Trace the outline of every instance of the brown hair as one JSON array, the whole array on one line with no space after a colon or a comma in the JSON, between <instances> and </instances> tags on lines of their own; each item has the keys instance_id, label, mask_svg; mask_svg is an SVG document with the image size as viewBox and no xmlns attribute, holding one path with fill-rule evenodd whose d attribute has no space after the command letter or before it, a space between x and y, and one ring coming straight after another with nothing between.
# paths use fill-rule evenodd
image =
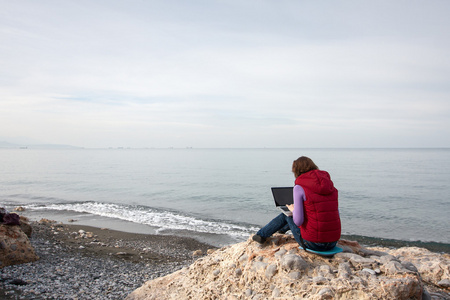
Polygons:
<instances>
[{"instance_id":1,"label":"brown hair","mask_svg":"<svg viewBox=\"0 0 450 300\"><path fill-rule=\"evenodd\" d=\"M312 170L317 170L318 168L316 164L309 158L304 156L302 156L293 162L292 169L292 171L294 174L296 178L302 174L308 172Z\"/></svg>"}]
</instances>

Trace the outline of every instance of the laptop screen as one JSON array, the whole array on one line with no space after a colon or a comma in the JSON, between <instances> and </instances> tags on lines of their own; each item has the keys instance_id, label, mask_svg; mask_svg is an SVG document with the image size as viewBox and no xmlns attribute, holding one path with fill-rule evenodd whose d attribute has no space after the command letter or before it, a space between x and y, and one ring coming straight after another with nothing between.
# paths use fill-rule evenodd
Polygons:
<instances>
[{"instance_id":1,"label":"laptop screen","mask_svg":"<svg viewBox=\"0 0 450 300\"><path fill-rule=\"evenodd\" d=\"M271 189L275 201L275 205L278 206L282 206L290 204L293 204L293 187L272 187Z\"/></svg>"}]
</instances>

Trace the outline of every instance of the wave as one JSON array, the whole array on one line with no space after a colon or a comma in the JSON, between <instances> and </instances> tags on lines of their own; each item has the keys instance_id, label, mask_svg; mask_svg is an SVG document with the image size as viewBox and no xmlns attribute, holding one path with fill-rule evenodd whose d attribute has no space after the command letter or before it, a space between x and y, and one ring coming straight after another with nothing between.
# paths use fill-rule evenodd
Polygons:
<instances>
[{"instance_id":1,"label":"wave","mask_svg":"<svg viewBox=\"0 0 450 300\"><path fill-rule=\"evenodd\" d=\"M116 204L95 202L80 202L78 203L54 204L31 204L23 206L27 209L37 210L72 211L72 212L85 213L110 218L118 219L141 224L147 225L158 228L160 230L187 230L202 233L223 234L238 237L248 237L249 234L258 230L255 226L240 224L222 221L202 219L197 217L185 215L177 212L163 210L142 206L137 206Z\"/></svg>"},{"instance_id":2,"label":"wave","mask_svg":"<svg viewBox=\"0 0 450 300\"><path fill-rule=\"evenodd\" d=\"M62 211L84 213L113 219L117 219L150 226L158 229L155 231L188 231L192 232L231 236L231 241L241 241L247 239L249 235L259 230L259 228L253 225L244 223L235 223L227 221L211 220L191 216L177 212L164 210L145 206L116 204L96 202L78 202L74 203L44 204L40 203L21 205L28 210L37 211ZM450 253L450 244L441 242L405 240L362 235L357 235L347 232L342 235L343 239L355 240L366 246L373 246L392 247L396 248L408 246L422 247L435 252L439 252ZM223 245L223 240L220 240L216 245ZM213 238L213 243L216 242Z\"/></svg>"}]
</instances>

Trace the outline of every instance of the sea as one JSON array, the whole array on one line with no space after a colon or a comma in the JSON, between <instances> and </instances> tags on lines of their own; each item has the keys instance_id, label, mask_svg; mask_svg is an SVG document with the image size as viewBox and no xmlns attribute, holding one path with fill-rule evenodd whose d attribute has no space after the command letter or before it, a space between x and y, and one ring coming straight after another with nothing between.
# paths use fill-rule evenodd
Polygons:
<instances>
[{"instance_id":1,"label":"sea","mask_svg":"<svg viewBox=\"0 0 450 300\"><path fill-rule=\"evenodd\" d=\"M293 161L301 156L308 156L323 170L328 171L339 193L339 206L343 235L377 243L391 240L410 245L437 244L448 250L450 246L450 149L310 149L306 148L272 149L198 149L194 148L176 149L17 149L0 149L0 205L11 211L20 205L26 210L22 213L36 221L45 218L61 222L103 227L129 232L192 237L215 246L224 246L246 240L279 213L275 207L270 187L293 185L295 179L291 169Z\"/></svg>"}]
</instances>

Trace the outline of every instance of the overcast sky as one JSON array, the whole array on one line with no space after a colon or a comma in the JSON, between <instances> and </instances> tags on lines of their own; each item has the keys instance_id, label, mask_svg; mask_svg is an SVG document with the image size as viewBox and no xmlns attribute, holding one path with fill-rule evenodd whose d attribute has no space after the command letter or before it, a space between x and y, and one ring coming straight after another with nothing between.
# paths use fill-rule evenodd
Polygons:
<instances>
[{"instance_id":1,"label":"overcast sky","mask_svg":"<svg viewBox=\"0 0 450 300\"><path fill-rule=\"evenodd\" d=\"M450 147L450 1L391 1L307 1L225 0L221 1L143 0L85 0L23 1L0 0L0 141L67 144L85 147L429 147Z\"/></svg>"}]
</instances>

